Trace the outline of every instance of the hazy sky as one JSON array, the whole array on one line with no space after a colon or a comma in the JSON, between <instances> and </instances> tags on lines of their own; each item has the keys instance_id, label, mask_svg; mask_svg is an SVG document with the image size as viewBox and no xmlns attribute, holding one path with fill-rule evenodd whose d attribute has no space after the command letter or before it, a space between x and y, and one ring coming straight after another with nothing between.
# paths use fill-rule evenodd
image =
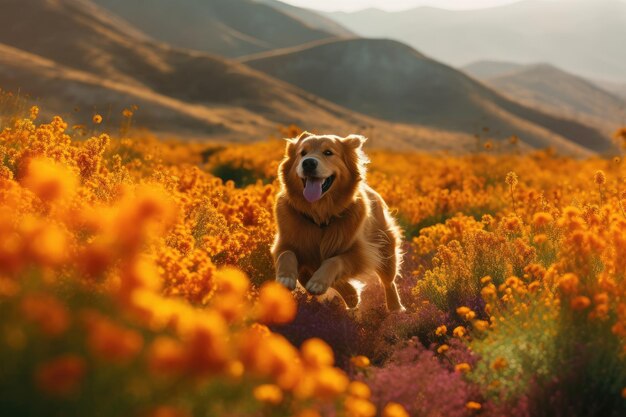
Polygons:
<instances>
[{"instance_id":1,"label":"hazy sky","mask_svg":"<svg viewBox=\"0 0 626 417\"><path fill-rule=\"evenodd\" d=\"M521 0L281 0L285 2L304 7L329 11L334 11L338 10L351 11L370 7L374 7L386 10L403 10L422 5L435 6L450 9L466 9L490 7L514 3ZM586 0L590 2L596 0ZM565 2L568 0L559 0Z\"/></svg>"}]
</instances>

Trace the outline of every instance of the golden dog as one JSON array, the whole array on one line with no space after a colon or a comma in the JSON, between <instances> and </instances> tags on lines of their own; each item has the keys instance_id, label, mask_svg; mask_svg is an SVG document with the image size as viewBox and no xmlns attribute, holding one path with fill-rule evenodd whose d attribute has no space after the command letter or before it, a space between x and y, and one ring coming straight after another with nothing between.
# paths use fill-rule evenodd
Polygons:
<instances>
[{"instance_id":1,"label":"golden dog","mask_svg":"<svg viewBox=\"0 0 626 417\"><path fill-rule=\"evenodd\" d=\"M343 138L331 135L318 136L305 132L295 139L288 139L285 157L279 168L279 176L282 188L277 198L275 213L278 230L272 250L276 268L276 280L288 288L294 290L298 280L310 294L322 295L331 287L338 291L348 307L353 308L359 304L358 292L348 281L373 272L377 274L385 290L387 308L394 311L403 310L394 281L398 273L400 261L400 231L381 196L365 183L365 165L368 161L362 150L365 138L356 134Z\"/></svg>"}]
</instances>

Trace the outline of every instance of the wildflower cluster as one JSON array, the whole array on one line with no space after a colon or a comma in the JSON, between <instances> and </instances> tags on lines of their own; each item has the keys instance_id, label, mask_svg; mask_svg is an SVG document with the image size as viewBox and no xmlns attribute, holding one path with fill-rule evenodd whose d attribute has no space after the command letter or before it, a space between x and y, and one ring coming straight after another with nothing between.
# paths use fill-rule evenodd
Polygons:
<instances>
[{"instance_id":1,"label":"wildflower cluster","mask_svg":"<svg viewBox=\"0 0 626 417\"><path fill-rule=\"evenodd\" d=\"M8 415L45 414L53 407L60 407L68 415L81 415L94 408L100 415L220 415L228 408L230 415L266 414L315 416L324 409L352 410L361 401L345 372L335 367L333 350L321 339L309 339L298 348L266 326L291 322L296 312L296 303L289 291L274 282L262 283L272 273L267 250L274 231L271 215L275 186L259 183L242 190L189 164L169 164L153 149L100 134L82 142L73 141L62 118L56 117L49 123L35 125L32 119L22 119L0 133L0 349L5 364L0 372L0 401Z\"/></svg>"},{"instance_id":2,"label":"wildflower cluster","mask_svg":"<svg viewBox=\"0 0 626 417\"><path fill-rule=\"evenodd\" d=\"M293 294L270 280L274 275L269 249L275 230L272 209L277 188L276 167L285 149L279 140L233 146L158 141L147 134L115 138L99 131L108 125L99 114L93 115L91 137L80 140L59 116L41 125L38 108L25 108L27 118L2 118L0 137L0 352L5 364L0 370L0 402L8 415L44 415L54 406L66 415L84 415L96 409L100 415L183 416L228 415L405 417L409 415L581 415L622 416L626 411L626 210L626 175L620 158L579 160L557 157L548 151L512 155L484 153L464 156L408 154L372 150L368 181L382 195L405 229L405 262L398 286L409 312L391 315L380 309L382 292L370 285L362 289L360 312L346 312L342 305ZM124 111L125 127L130 128L135 107Z\"/></svg>"}]
</instances>

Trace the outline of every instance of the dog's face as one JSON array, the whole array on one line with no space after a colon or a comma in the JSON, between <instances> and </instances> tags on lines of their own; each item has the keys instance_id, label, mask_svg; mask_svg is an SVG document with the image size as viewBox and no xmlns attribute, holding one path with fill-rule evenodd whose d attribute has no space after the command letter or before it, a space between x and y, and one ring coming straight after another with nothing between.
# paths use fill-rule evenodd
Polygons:
<instances>
[{"instance_id":1,"label":"dog's face","mask_svg":"<svg viewBox=\"0 0 626 417\"><path fill-rule=\"evenodd\" d=\"M364 165L367 161L362 151L362 146L366 139L362 136L352 135L345 138L331 135L316 136L305 132L296 139L288 140L285 159L280 169L281 179L292 198L296 197L305 201L310 204L315 204L322 199L351 196L355 192L358 184L364 177L365 172Z\"/></svg>"}]
</instances>

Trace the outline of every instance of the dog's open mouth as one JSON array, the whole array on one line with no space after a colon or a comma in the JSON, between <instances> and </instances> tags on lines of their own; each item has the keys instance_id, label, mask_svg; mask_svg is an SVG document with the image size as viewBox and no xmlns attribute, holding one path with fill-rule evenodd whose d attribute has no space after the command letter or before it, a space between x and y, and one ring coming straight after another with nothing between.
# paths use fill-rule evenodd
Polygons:
<instances>
[{"instance_id":1,"label":"dog's open mouth","mask_svg":"<svg viewBox=\"0 0 626 417\"><path fill-rule=\"evenodd\" d=\"M328 191L334 182L335 176L333 175L324 179L320 178L308 177L303 179L304 189L303 194L306 199L311 203L316 201L320 199L322 195Z\"/></svg>"}]
</instances>

